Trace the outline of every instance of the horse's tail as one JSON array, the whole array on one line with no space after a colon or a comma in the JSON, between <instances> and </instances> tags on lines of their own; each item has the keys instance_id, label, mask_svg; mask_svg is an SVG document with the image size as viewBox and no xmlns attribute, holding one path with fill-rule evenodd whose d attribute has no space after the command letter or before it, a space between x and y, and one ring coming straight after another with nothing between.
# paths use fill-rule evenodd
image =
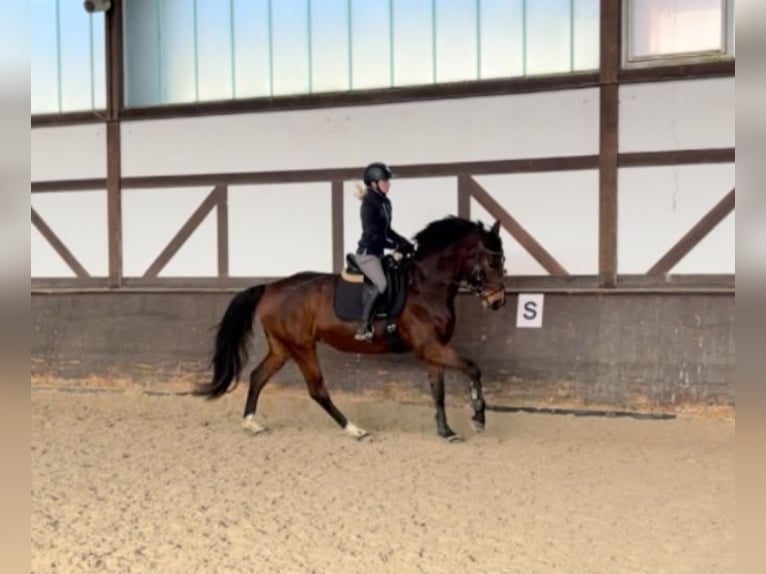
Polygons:
<instances>
[{"instance_id":1,"label":"horse's tail","mask_svg":"<svg viewBox=\"0 0 766 574\"><path fill-rule=\"evenodd\" d=\"M248 338L252 331L255 310L265 291L265 285L257 285L249 288L237 294L231 301L219 325L215 341L215 352L211 362L213 370L213 377L211 382L197 387L192 393L199 396L206 396L211 399L219 397L226 393L233 381L237 381L242 368L248 361Z\"/></svg>"}]
</instances>

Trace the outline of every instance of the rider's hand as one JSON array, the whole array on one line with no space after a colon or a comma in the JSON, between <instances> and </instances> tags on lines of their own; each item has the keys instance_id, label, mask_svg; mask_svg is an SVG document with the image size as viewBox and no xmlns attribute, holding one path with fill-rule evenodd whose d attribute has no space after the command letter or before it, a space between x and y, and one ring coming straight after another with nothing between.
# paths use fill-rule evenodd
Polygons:
<instances>
[{"instance_id":1,"label":"rider's hand","mask_svg":"<svg viewBox=\"0 0 766 574\"><path fill-rule=\"evenodd\" d=\"M406 256L411 254L415 251L414 247L412 243L407 242L399 245L398 250L401 254Z\"/></svg>"}]
</instances>

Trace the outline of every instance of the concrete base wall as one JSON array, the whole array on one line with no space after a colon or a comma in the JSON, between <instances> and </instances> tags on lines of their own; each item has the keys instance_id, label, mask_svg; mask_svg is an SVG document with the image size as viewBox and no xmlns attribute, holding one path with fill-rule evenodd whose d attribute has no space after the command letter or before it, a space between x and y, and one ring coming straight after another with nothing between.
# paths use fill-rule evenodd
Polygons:
<instances>
[{"instance_id":1,"label":"concrete base wall","mask_svg":"<svg viewBox=\"0 0 766 574\"><path fill-rule=\"evenodd\" d=\"M633 410L668 410L704 406L733 406L735 361L734 324L735 298L730 294L547 294L542 328L516 328L516 296L511 296L505 308L496 312L484 310L473 296L459 296L457 330L453 344L461 353L476 360L483 371L488 404L500 406L586 406ZM32 376L34 384L123 387L136 385L154 390L188 390L190 383L207 380L206 363L210 355L214 329L230 299L229 293L107 293L36 294L32 296ZM430 401L425 366L410 355L359 356L321 347L320 358L330 392L340 390ZM290 362L273 380L278 384L299 389L304 386L298 369ZM447 401L453 401L468 389L461 374L447 374ZM264 338L256 335L251 362L257 362L264 351Z\"/></svg>"}]
</instances>

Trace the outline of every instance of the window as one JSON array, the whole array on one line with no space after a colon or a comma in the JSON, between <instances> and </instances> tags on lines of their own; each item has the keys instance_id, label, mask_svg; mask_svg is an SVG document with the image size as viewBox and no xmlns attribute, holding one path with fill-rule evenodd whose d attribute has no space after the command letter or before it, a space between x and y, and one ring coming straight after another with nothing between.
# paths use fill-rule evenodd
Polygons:
<instances>
[{"instance_id":1,"label":"window","mask_svg":"<svg viewBox=\"0 0 766 574\"><path fill-rule=\"evenodd\" d=\"M599 46L599 0L132 0L124 2L126 105L132 107L178 103L384 88L590 70L598 68Z\"/></svg>"},{"instance_id":2,"label":"window","mask_svg":"<svg viewBox=\"0 0 766 574\"><path fill-rule=\"evenodd\" d=\"M30 72L31 110L32 114L71 112L105 108L106 99L105 42L104 16L100 13L89 15L83 8L82 3L64 0L32 0L30 4Z\"/></svg>"},{"instance_id":3,"label":"window","mask_svg":"<svg viewBox=\"0 0 766 574\"><path fill-rule=\"evenodd\" d=\"M717 56L721 57L732 56L734 27L733 12L733 0L626 0L624 7L625 38L624 47L625 64L655 64L659 61L676 62L680 60L699 60Z\"/></svg>"}]
</instances>

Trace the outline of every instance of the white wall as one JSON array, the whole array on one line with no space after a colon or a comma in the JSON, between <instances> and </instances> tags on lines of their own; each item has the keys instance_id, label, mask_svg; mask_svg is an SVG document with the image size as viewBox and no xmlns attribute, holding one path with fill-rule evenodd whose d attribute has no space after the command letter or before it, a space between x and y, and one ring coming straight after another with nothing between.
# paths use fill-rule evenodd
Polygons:
<instances>
[{"instance_id":1,"label":"white wall","mask_svg":"<svg viewBox=\"0 0 766 574\"><path fill-rule=\"evenodd\" d=\"M229 188L229 230L230 274L234 276L282 276L301 270L332 271L332 261L331 184L293 184L250 186L233 186Z\"/></svg>"},{"instance_id":2,"label":"white wall","mask_svg":"<svg viewBox=\"0 0 766 574\"><path fill-rule=\"evenodd\" d=\"M124 176L193 173L285 170L362 166L379 158L393 165L587 154L596 153L598 148L598 92L593 89L547 93L417 102L339 108L132 122L124 123L122 137L123 171Z\"/></svg>"},{"instance_id":3,"label":"white wall","mask_svg":"<svg viewBox=\"0 0 766 574\"><path fill-rule=\"evenodd\" d=\"M598 91L591 89L546 93L177 119L125 122L122 135L123 176L135 176L352 167L380 159L393 165L591 154L598 153ZM229 211L230 273L235 276L275 276L306 269L330 271L332 263L330 182L314 184L230 186ZM620 168L618 272L643 273L734 185L734 165ZM598 273L598 174L591 170L554 173L478 176L477 181L571 273L590 275ZM620 93L620 152L734 146L734 78L623 86ZM200 187L190 189L124 190L124 270L127 276L140 276L211 189ZM32 140L32 180L105 176L105 139L102 125L35 129ZM106 275L106 199L67 201L70 194L35 194L33 203L92 273ZM457 212L456 178L396 179L391 194L395 229L409 238L433 219ZM679 273L734 273L734 215L730 216L672 271ZM160 275L165 276L211 276L216 274L216 219L213 211ZM359 207L351 181L344 188L344 250L352 252L360 234ZM503 235L510 273L519 275L548 274L507 233ZM63 275L67 271L33 231L33 276ZM492 218L472 199L470 217L491 223ZM100 220L100 228L82 224L83 218Z\"/></svg>"},{"instance_id":4,"label":"white wall","mask_svg":"<svg viewBox=\"0 0 766 574\"><path fill-rule=\"evenodd\" d=\"M735 186L735 164L721 164L648 168L624 168L619 170L618 221L618 273L644 273L720 200ZM620 87L620 152L735 147L735 78L665 82ZM734 213L732 213L672 269L671 273L735 273L735 258Z\"/></svg>"},{"instance_id":5,"label":"white wall","mask_svg":"<svg viewBox=\"0 0 766 574\"><path fill-rule=\"evenodd\" d=\"M76 191L64 193L37 193L32 195L31 205L41 216L92 276L108 276L107 212L105 191ZM71 126L32 128L30 140L31 181L40 181L61 179L106 178L106 142L105 127L102 123ZM75 275L37 230L31 225L31 276L36 277L70 277Z\"/></svg>"},{"instance_id":6,"label":"white wall","mask_svg":"<svg viewBox=\"0 0 766 574\"><path fill-rule=\"evenodd\" d=\"M619 126L619 147L621 152L647 151L704 148L720 148L733 147L735 143L735 78L730 78L661 82L621 86L619 95L620 101Z\"/></svg>"},{"instance_id":7,"label":"white wall","mask_svg":"<svg viewBox=\"0 0 766 574\"><path fill-rule=\"evenodd\" d=\"M31 204L49 226L69 249L91 276L108 276L107 204L105 191L82 191L62 193L36 193L32 195ZM34 226L31 226L31 277L70 277L75 275Z\"/></svg>"},{"instance_id":8,"label":"white wall","mask_svg":"<svg viewBox=\"0 0 766 574\"><path fill-rule=\"evenodd\" d=\"M63 179L106 178L106 130L104 124L85 124L81 125L35 128L31 130L31 147L30 151L31 167L31 181L37 181Z\"/></svg>"},{"instance_id":9,"label":"white wall","mask_svg":"<svg viewBox=\"0 0 766 574\"><path fill-rule=\"evenodd\" d=\"M141 277L177 232L210 192L212 188L170 188L166 189L123 189L123 274L129 277ZM213 276L217 273L216 216L214 210L203 221L164 269L160 272L160 276Z\"/></svg>"},{"instance_id":10,"label":"white wall","mask_svg":"<svg viewBox=\"0 0 766 574\"><path fill-rule=\"evenodd\" d=\"M598 91L588 89L549 93L252 114L134 122L123 124L123 175L130 176L187 173L260 171L359 166L379 159L395 166L403 164L595 154L598 148ZM230 266L232 275L278 275L305 269L330 271L332 262L329 184L231 187L230 191ZM456 178L396 179L391 195L394 206L394 229L410 238L432 220L457 212ZM353 252L361 231L358 200L353 196L354 182L347 182L344 191L344 250ZM522 273L546 273L506 234L510 267ZM562 175L548 176L548 189L558 181L568 190L553 196L571 196L570 189L585 185L586 205L592 204L593 180L571 173L572 179L566 186ZM593 240L586 231L581 237L588 255L568 254L575 270L595 272ZM525 216L547 238L552 234L532 209L526 209ZM504 185L501 180L488 178L490 194ZM475 205L471 217L492 220ZM570 239L552 242L560 247L573 244ZM522 177L520 187L535 183ZM205 275L200 264L197 274Z\"/></svg>"},{"instance_id":11,"label":"white wall","mask_svg":"<svg viewBox=\"0 0 766 574\"><path fill-rule=\"evenodd\" d=\"M593 170L548 173L480 176L475 179L485 190L571 274L589 275L598 273L598 172ZM548 275L547 271L522 248L507 232L503 231L502 236L509 275ZM473 218L479 218L489 223L494 220L472 199L471 212Z\"/></svg>"},{"instance_id":12,"label":"white wall","mask_svg":"<svg viewBox=\"0 0 766 574\"><path fill-rule=\"evenodd\" d=\"M646 272L716 204L734 187L734 164L621 169L619 175L618 216L618 273L641 274ZM732 213L672 269L670 273L735 273L734 213Z\"/></svg>"}]
</instances>

